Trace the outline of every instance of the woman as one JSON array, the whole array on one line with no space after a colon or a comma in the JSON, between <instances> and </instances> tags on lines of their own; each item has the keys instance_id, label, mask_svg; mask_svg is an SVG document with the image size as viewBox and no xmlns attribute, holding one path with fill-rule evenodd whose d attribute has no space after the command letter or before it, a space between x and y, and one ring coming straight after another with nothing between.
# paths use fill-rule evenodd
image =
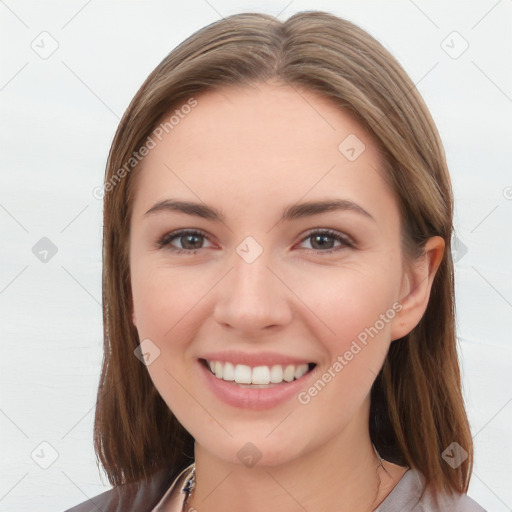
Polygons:
<instances>
[{"instance_id":1,"label":"woman","mask_svg":"<svg viewBox=\"0 0 512 512\"><path fill-rule=\"evenodd\" d=\"M105 354L95 416L95 450L113 489L69 510L140 511L222 510L451 511L484 510L466 495L473 463L472 440L463 401L455 340L453 270L450 247L453 199L442 143L426 106L401 66L375 39L354 24L324 12L301 12L282 22L263 14L237 14L201 29L170 53L148 77L126 111L112 144L105 180L103 289Z\"/></svg>"}]
</instances>

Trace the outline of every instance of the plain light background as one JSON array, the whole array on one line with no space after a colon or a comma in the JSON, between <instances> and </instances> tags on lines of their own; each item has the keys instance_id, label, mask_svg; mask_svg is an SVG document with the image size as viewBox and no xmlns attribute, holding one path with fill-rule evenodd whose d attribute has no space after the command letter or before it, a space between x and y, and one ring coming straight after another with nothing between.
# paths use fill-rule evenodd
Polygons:
<instances>
[{"instance_id":1,"label":"plain light background","mask_svg":"<svg viewBox=\"0 0 512 512\"><path fill-rule=\"evenodd\" d=\"M510 122L512 109L512 0L458 1L264 1L191 0L179 3L148 1L95 1L27 2L0 0L1 72L0 76L1 146L0 219L1 223L0 308L2 341L0 415L1 450L0 511L53 511L66 509L111 487L97 470L92 442L94 407L102 355L101 280L102 203L92 193L102 183L108 150L120 117L147 75L175 46L198 29L225 16L244 11L266 12L284 20L299 10L325 10L355 22L381 42L396 57L414 81L432 113L444 143L455 192L457 322L466 401L475 444L475 464L469 494L490 512L512 511L511 463L512 371L511 319L512 305L511 257L512 253L512 126Z\"/></svg>"}]
</instances>

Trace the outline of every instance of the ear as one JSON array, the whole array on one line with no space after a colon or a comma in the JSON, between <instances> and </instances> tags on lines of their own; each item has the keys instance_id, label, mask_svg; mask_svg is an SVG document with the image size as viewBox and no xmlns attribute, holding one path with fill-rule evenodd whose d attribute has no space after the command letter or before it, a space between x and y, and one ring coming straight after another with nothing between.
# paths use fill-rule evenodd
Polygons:
<instances>
[{"instance_id":1,"label":"ear","mask_svg":"<svg viewBox=\"0 0 512 512\"><path fill-rule=\"evenodd\" d=\"M393 320L391 332L391 341L396 340L410 333L420 321L428 305L432 284L436 273L443 258L445 246L443 238L439 236L435 236L428 239L425 245L424 253L418 259L411 263L408 269L404 271L400 295L401 298L399 302L402 307Z\"/></svg>"}]
</instances>

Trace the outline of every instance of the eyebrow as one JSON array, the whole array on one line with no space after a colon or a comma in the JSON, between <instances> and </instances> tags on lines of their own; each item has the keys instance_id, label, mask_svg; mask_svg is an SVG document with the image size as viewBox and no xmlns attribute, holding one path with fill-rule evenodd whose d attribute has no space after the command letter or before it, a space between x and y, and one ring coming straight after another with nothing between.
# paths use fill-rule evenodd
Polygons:
<instances>
[{"instance_id":1,"label":"eyebrow","mask_svg":"<svg viewBox=\"0 0 512 512\"><path fill-rule=\"evenodd\" d=\"M333 211L350 211L358 213L374 221L374 217L363 208L354 202L349 200L336 198L320 201L313 201L290 205L284 209L280 221L289 221ZM220 210L202 203L170 199L166 199L157 203L144 214L146 215L163 211L172 212L180 212L188 215L195 216L205 219L225 223L225 216Z\"/></svg>"}]
</instances>

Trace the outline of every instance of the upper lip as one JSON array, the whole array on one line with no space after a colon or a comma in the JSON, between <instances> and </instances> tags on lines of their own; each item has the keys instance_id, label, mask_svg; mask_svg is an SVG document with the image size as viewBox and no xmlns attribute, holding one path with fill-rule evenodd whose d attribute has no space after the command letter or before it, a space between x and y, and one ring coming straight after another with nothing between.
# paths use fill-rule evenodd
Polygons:
<instances>
[{"instance_id":1,"label":"upper lip","mask_svg":"<svg viewBox=\"0 0 512 512\"><path fill-rule=\"evenodd\" d=\"M273 352L260 352L251 354L232 350L228 351L205 353L199 358L211 361L230 362L236 365L237 364L247 365L252 367L261 366L286 365L292 365L296 366L302 364L314 363L311 359L299 358L294 356L290 356Z\"/></svg>"}]
</instances>

